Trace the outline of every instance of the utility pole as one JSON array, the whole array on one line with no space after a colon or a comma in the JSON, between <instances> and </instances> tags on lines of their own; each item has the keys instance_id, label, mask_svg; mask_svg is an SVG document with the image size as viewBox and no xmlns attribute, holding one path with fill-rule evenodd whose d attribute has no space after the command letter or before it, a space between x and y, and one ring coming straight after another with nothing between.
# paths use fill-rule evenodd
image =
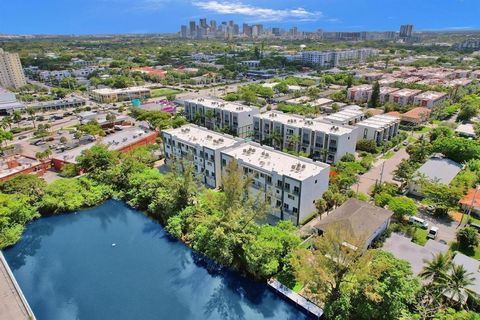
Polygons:
<instances>
[{"instance_id":1,"label":"utility pole","mask_svg":"<svg viewBox=\"0 0 480 320\"><path fill-rule=\"evenodd\" d=\"M469 207L468 208L468 215L467 222L469 219L471 214L472 208L473 210L474 205L478 190L479 190L479 186L477 185L476 184L472 200ZM462 223L464 219L463 220L465 213L463 210L462 218L458 226L460 226Z\"/></svg>"},{"instance_id":2,"label":"utility pole","mask_svg":"<svg viewBox=\"0 0 480 320\"><path fill-rule=\"evenodd\" d=\"M383 178L383 174L384 172L385 160L382 165L382 167L380 175L380 179L379 184L381 185Z\"/></svg>"}]
</instances>

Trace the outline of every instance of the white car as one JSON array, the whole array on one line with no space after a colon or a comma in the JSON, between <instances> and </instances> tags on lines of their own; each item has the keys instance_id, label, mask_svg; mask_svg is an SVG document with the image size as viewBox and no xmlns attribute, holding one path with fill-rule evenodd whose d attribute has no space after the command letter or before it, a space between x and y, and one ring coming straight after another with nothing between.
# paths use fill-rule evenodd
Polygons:
<instances>
[{"instance_id":1,"label":"white car","mask_svg":"<svg viewBox=\"0 0 480 320\"><path fill-rule=\"evenodd\" d=\"M432 226L429 231L427 235L427 237L431 239L435 239L437 237L439 229L437 227L433 226Z\"/></svg>"},{"instance_id":2,"label":"white car","mask_svg":"<svg viewBox=\"0 0 480 320\"><path fill-rule=\"evenodd\" d=\"M428 227L428 222L426 220L419 218L415 216L411 216L409 219L409 220L411 223L421 227L425 229L429 228Z\"/></svg>"}]
</instances>

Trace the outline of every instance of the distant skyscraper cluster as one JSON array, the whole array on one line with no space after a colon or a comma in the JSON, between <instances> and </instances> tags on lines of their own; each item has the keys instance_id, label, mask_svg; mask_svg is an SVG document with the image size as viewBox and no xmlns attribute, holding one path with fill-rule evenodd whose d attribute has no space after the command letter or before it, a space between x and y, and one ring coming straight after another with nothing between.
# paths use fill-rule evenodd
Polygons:
<instances>
[{"instance_id":1,"label":"distant skyscraper cluster","mask_svg":"<svg viewBox=\"0 0 480 320\"><path fill-rule=\"evenodd\" d=\"M220 38L226 39L237 38L249 38L253 39L275 37L283 37L287 39L321 39L322 31L320 30L314 32L299 32L296 27L293 27L289 30L274 27L272 28L266 28L261 24L251 24L243 23L242 28L232 20L228 21L229 22L224 21L217 25L217 22L212 19L208 25L206 18L201 18L198 22L194 21L190 21L188 25L181 25L180 36L183 38L197 39Z\"/></svg>"},{"instance_id":2,"label":"distant skyscraper cluster","mask_svg":"<svg viewBox=\"0 0 480 320\"><path fill-rule=\"evenodd\" d=\"M243 23L241 29L239 25L232 20L228 22L224 21L217 25L216 21L212 20L208 24L206 18L201 18L198 22L194 21L190 21L188 26L182 24L180 34L181 38L200 39L211 39L215 38L224 39L241 38L252 39L279 38L287 40L320 40L343 41L359 41L376 40L393 41L398 40L409 41L413 39L413 25L402 25L399 32L392 31L370 32L365 31L355 32L324 32L320 29L312 32L299 31L295 26L288 30L283 28L275 27L268 28L261 24L251 24Z\"/></svg>"}]
</instances>

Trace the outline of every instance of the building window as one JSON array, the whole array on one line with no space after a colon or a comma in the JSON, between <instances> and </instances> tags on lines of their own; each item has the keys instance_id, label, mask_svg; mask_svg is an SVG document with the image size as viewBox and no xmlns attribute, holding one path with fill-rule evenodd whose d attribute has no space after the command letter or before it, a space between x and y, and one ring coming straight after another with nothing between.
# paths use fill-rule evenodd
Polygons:
<instances>
[{"instance_id":1,"label":"building window","mask_svg":"<svg viewBox=\"0 0 480 320\"><path fill-rule=\"evenodd\" d=\"M225 167L227 164L225 159L222 159L222 165Z\"/></svg>"},{"instance_id":2,"label":"building window","mask_svg":"<svg viewBox=\"0 0 480 320\"><path fill-rule=\"evenodd\" d=\"M269 184L271 184L272 180L271 176L266 176L266 182Z\"/></svg>"},{"instance_id":3,"label":"building window","mask_svg":"<svg viewBox=\"0 0 480 320\"><path fill-rule=\"evenodd\" d=\"M289 183L285 183L285 190L289 191L290 189L290 184Z\"/></svg>"},{"instance_id":4,"label":"building window","mask_svg":"<svg viewBox=\"0 0 480 320\"><path fill-rule=\"evenodd\" d=\"M292 207L293 214L294 213L298 213L298 209L296 207Z\"/></svg>"},{"instance_id":5,"label":"building window","mask_svg":"<svg viewBox=\"0 0 480 320\"><path fill-rule=\"evenodd\" d=\"M292 200L295 200L295 197L294 196L289 194L287 197Z\"/></svg>"},{"instance_id":6,"label":"building window","mask_svg":"<svg viewBox=\"0 0 480 320\"><path fill-rule=\"evenodd\" d=\"M298 186L294 186L294 188L293 192L297 194L301 193L300 192L300 190Z\"/></svg>"},{"instance_id":7,"label":"building window","mask_svg":"<svg viewBox=\"0 0 480 320\"><path fill-rule=\"evenodd\" d=\"M278 200L276 202L276 207L280 207L282 203L280 202L282 201Z\"/></svg>"}]
</instances>

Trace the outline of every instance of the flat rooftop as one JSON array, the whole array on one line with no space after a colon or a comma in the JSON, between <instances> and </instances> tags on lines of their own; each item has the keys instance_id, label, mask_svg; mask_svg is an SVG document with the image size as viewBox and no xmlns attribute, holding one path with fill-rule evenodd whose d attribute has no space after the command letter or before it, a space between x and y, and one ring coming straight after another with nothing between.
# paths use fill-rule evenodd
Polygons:
<instances>
[{"instance_id":1,"label":"flat rooftop","mask_svg":"<svg viewBox=\"0 0 480 320\"><path fill-rule=\"evenodd\" d=\"M396 91L392 93L393 96L406 97L412 96L421 93L421 90L411 89L404 88Z\"/></svg>"},{"instance_id":2,"label":"flat rooftop","mask_svg":"<svg viewBox=\"0 0 480 320\"><path fill-rule=\"evenodd\" d=\"M265 113L254 116L260 118L267 120L278 122L290 126L298 128L307 128L314 131L325 132L330 133L334 133L338 135L348 134L355 130L355 128L348 126L343 126L333 125L330 123L320 121L322 120L317 120L305 118L298 115L292 115L277 111L270 111Z\"/></svg>"},{"instance_id":3,"label":"flat rooftop","mask_svg":"<svg viewBox=\"0 0 480 320\"><path fill-rule=\"evenodd\" d=\"M150 89L142 87L128 87L130 88L114 89L108 88L104 88L92 90L93 93L100 94L117 94L128 93L146 91L150 91Z\"/></svg>"},{"instance_id":4,"label":"flat rooftop","mask_svg":"<svg viewBox=\"0 0 480 320\"><path fill-rule=\"evenodd\" d=\"M320 98L310 102L311 105L314 106L320 106L324 105L333 104L334 102L333 100L325 98Z\"/></svg>"},{"instance_id":5,"label":"flat rooftop","mask_svg":"<svg viewBox=\"0 0 480 320\"><path fill-rule=\"evenodd\" d=\"M72 163L76 163L76 158L81 154L83 150L86 150L90 148L99 143L102 144L107 145L110 150L118 150L123 148L131 144L139 141L145 138L146 135L153 133L153 131L147 131L142 129L138 127L123 127L123 131L117 131L113 134L100 138L93 142L87 144L81 145L75 148L59 153L55 153L52 158Z\"/></svg>"},{"instance_id":6,"label":"flat rooftop","mask_svg":"<svg viewBox=\"0 0 480 320\"><path fill-rule=\"evenodd\" d=\"M36 319L28 304L10 269L1 252L0 253L0 319L17 320Z\"/></svg>"},{"instance_id":7,"label":"flat rooftop","mask_svg":"<svg viewBox=\"0 0 480 320\"><path fill-rule=\"evenodd\" d=\"M207 98L197 98L195 99L188 99L184 101L186 102L193 103L202 105L209 108L216 109L221 109L233 112L250 112L254 110L259 110L256 108L252 107L238 103L225 101L224 100Z\"/></svg>"},{"instance_id":8,"label":"flat rooftop","mask_svg":"<svg viewBox=\"0 0 480 320\"><path fill-rule=\"evenodd\" d=\"M363 112L359 110L355 110L352 108L346 108L336 113L324 117L324 120L331 121L346 121L350 120L363 116Z\"/></svg>"},{"instance_id":9,"label":"flat rooftop","mask_svg":"<svg viewBox=\"0 0 480 320\"><path fill-rule=\"evenodd\" d=\"M364 85L359 85L351 87L350 89L356 91L367 91L372 90L373 86L368 84L362 84Z\"/></svg>"},{"instance_id":10,"label":"flat rooftop","mask_svg":"<svg viewBox=\"0 0 480 320\"><path fill-rule=\"evenodd\" d=\"M439 99L446 96L447 94L443 92L429 91L425 91L427 92L420 93L420 94L416 96L416 98L421 99L434 100Z\"/></svg>"},{"instance_id":11,"label":"flat rooftop","mask_svg":"<svg viewBox=\"0 0 480 320\"><path fill-rule=\"evenodd\" d=\"M39 160L32 158L27 157L17 154L19 155L13 155L0 158L0 178L3 178L30 168L42 164Z\"/></svg>"},{"instance_id":12,"label":"flat rooftop","mask_svg":"<svg viewBox=\"0 0 480 320\"><path fill-rule=\"evenodd\" d=\"M380 87L380 94L389 94L391 93L399 90L398 88L388 87Z\"/></svg>"},{"instance_id":13,"label":"flat rooftop","mask_svg":"<svg viewBox=\"0 0 480 320\"><path fill-rule=\"evenodd\" d=\"M399 118L393 116L385 115L381 114L383 115L376 115L372 117L357 123L357 125L362 125L371 127L376 128L382 128L385 126L399 121Z\"/></svg>"},{"instance_id":14,"label":"flat rooftop","mask_svg":"<svg viewBox=\"0 0 480 320\"><path fill-rule=\"evenodd\" d=\"M187 125L179 128L164 130L162 131L171 135L171 136L184 142L193 145L205 146L206 147L215 150L222 148L234 146L234 145L243 140L234 138L233 136L222 134L194 125Z\"/></svg>"},{"instance_id":15,"label":"flat rooftop","mask_svg":"<svg viewBox=\"0 0 480 320\"><path fill-rule=\"evenodd\" d=\"M398 259L404 260L410 263L413 273L417 275L422 271L426 261L431 261L435 255L441 252L443 253L448 251L448 246L433 240L428 240L424 247L411 241L411 239L396 233L392 233L390 237L385 242L382 249L393 254Z\"/></svg>"},{"instance_id":16,"label":"flat rooftop","mask_svg":"<svg viewBox=\"0 0 480 320\"><path fill-rule=\"evenodd\" d=\"M305 158L293 156L273 149L273 148L262 146L256 143L246 143L226 150L222 152L255 168L268 172L276 172L281 175L289 176L298 180L304 180L310 177L318 175L324 170L329 170L330 165L319 162L313 162L312 160Z\"/></svg>"}]
</instances>

